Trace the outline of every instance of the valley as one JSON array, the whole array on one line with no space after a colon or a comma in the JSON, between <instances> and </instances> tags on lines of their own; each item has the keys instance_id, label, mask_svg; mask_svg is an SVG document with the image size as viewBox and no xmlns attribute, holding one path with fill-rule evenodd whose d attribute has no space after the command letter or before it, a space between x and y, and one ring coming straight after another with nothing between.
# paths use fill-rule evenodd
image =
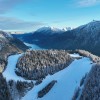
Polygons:
<instances>
[{"instance_id":1,"label":"valley","mask_svg":"<svg viewBox=\"0 0 100 100\"><path fill-rule=\"evenodd\" d=\"M0 0L0 100L100 100L100 0Z\"/></svg>"},{"instance_id":2,"label":"valley","mask_svg":"<svg viewBox=\"0 0 100 100\"><path fill-rule=\"evenodd\" d=\"M0 47L1 45L0 54L0 69L1 75L0 73L1 85L0 90L2 95L0 95L0 100L47 100L51 100L51 96L53 100L84 100L92 98L99 100L99 93L98 95L99 89L99 67L100 59L99 54L96 50L92 52L91 50L86 51L87 49L82 50L83 48L84 47L78 47L71 42L75 42L77 45L81 46L84 44L86 47L85 42L89 40L87 39L82 43L83 41L81 38L81 42L78 38L85 37L83 34L85 32L81 33L81 37L78 33L72 33L75 31L80 29L81 31L85 28L82 27L87 27L88 23L87 25L81 26L78 28L73 30L63 31L56 29L46 28L40 29L37 32L17 35L17 34L13 35L2 31L0 33ZM68 44L65 41L63 46L62 43L61 45L62 39L73 44L76 48L70 48ZM82 45L77 44L77 42L71 40L72 38L74 39L78 39L82 44ZM78 34L75 36L69 37L69 32L74 34ZM89 39L90 37L95 39L96 35L94 37L90 36L89 35ZM99 22L92 22L93 25ZM57 40L56 42L52 40L53 39ZM39 43L40 41L42 44L41 46ZM46 42L49 41L50 45ZM59 43L55 46L56 43L57 42ZM97 41L95 44L98 45ZM4 99L3 94L6 98ZM95 94L95 90L96 92L98 94ZM92 94L93 91L95 95ZM49 33L48 34L48 29L49 29ZM65 47L68 46L68 49ZM97 75L97 78L94 77ZM92 47L88 47L89 49ZM96 84L92 84L92 82L94 83ZM5 88L5 90L2 89ZM46 29L45 31L43 30ZM42 34L41 32L42 29ZM60 48L58 47L61 46ZM96 56L95 54L96 51Z\"/></svg>"},{"instance_id":3,"label":"valley","mask_svg":"<svg viewBox=\"0 0 100 100\"><path fill-rule=\"evenodd\" d=\"M66 68L52 75L47 75L39 85L35 85L30 91L26 93L24 97L21 97L21 100L28 100L29 97L30 99L31 100L49 100L49 99L52 95L52 100L58 99L58 98L63 100L68 99L66 100L71 100L74 94L74 93L78 87L81 87L80 84L81 79L91 70L92 66L91 62L93 62L88 58L80 56L77 54L70 54L71 58L72 57L76 59ZM6 79L8 83L11 79L12 80L16 82L18 81L25 82L31 82L32 80L28 80L23 78L24 77L17 76L15 72L16 66L18 59L19 58L24 54L16 54L18 55L13 55L8 58L8 64L6 69L3 73L3 75ZM56 80L57 82L51 89L48 93L41 98L38 98L38 92L42 89L53 80ZM77 59L77 57L82 57L79 59ZM33 80L33 83L35 84L34 82L36 81ZM15 100L16 100L16 98L12 98ZM35 47L34 49L36 49Z\"/></svg>"}]
</instances>

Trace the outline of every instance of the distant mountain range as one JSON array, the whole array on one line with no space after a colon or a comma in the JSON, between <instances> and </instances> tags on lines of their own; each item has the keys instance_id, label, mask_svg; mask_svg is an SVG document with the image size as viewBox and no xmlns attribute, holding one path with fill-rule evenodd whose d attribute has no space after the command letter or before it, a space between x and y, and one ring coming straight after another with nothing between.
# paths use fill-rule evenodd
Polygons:
<instances>
[{"instance_id":1,"label":"distant mountain range","mask_svg":"<svg viewBox=\"0 0 100 100\"><path fill-rule=\"evenodd\" d=\"M53 29L49 27L44 27L34 32L25 34L21 34L20 35L18 34L12 36L16 37L21 40L25 42L33 44L37 44L39 46L43 48L52 49L72 49L70 50L78 49L82 49L87 50L97 55L100 55L100 27L100 21L93 21L89 23L81 26L77 28L70 30L64 31L66 30L55 29L55 28Z\"/></svg>"}]
</instances>

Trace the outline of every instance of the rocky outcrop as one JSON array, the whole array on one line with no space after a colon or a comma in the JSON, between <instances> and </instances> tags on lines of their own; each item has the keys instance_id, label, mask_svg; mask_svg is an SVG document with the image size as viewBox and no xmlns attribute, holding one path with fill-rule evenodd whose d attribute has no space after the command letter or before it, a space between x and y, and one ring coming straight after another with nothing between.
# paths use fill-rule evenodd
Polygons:
<instances>
[{"instance_id":1,"label":"rocky outcrop","mask_svg":"<svg viewBox=\"0 0 100 100\"><path fill-rule=\"evenodd\" d=\"M20 57L17 63L16 70L16 74L25 78L30 79L37 80L42 79L49 74L53 74L67 67L73 60L67 52L68 51L62 50L40 50L36 51L34 50L30 51L31 50L27 51L22 57Z\"/></svg>"},{"instance_id":2,"label":"rocky outcrop","mask_svg":"<svg viewBox=\"0 0 100 100\"><path fill-rule=\"evenodd\" d=\"M51 81L48 85L38 92L38 98L41 98L49 92L55 84L56 83L58 82L56 80L52 80L54 81Z\"/></svg>"}]
</instances>

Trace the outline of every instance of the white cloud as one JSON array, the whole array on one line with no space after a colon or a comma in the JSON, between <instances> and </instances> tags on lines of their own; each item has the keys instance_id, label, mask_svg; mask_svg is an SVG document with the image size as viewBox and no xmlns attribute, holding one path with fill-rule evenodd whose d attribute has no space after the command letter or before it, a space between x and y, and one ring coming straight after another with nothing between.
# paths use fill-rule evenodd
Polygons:
<instances>
[{"instance_id":1,"label":"white cloud","mask_svg":"<svg viewBox=\"0 0 100 100\"><path fill-rule=\"evenodd\" d=\"M28 0L0 0L0 14L3 14L14 8L15 6Z\"/></svg>"},{"instance_id":2,"label":"white cloud","mask_svg":"<svg viewBox=\"0 0 100 100\"><path fill-rule=\"evenodd\" d=\"M78 0L77 5L80 7L85 7L94 6L95 5L100 4L100 0Z\"/></svg>"},{"instance_id":3,"label":"white cloud","mask_svg":"<svg viewBox=\"0 0 100 100\"><path fill-rule=\"evenodd\" d=\"M16 18L6 17L0 16L0 29L5 30L32 30L33 28L33 30L38 27L46 25L44 24L46 23L38 22L32 22L21 20Z\"/></svg>"}]
</instances>

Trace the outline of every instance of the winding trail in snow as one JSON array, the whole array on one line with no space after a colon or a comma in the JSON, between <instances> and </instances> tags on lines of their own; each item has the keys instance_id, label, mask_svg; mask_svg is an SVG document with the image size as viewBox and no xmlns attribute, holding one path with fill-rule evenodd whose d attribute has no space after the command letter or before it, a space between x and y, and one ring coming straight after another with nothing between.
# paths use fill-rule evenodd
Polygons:
<instances>
[{"instance_id":1,"label":"winding trail in snow","mask_svg":"<svg viewBox=\"0 0 100 100\"><path fill-rule=\"evenodd\" d=\"M15 54L17 55L12 55L8 57L8 65L6 67L5 71L3 73L4 78L5 77L8 82L10 80L19 81L17 80L21 81L25 81L25 79L21 77L16 75L15 70L18 59L18 58L22 56L22 54Z\"/></svg>"},{"instance_id":2,"label":"winding trail in snow","mask_svg":"<svg viewBox=\"0 0 100 100\"><path fill-rule=\"evenodd\" d=\"M43 81L40 85L36 86L25 95L22 99L23 100L29 100L27 99L34 100L72 100L72 98L77 87L78 88L80 85L80 81L85 75L85 74L89 72L92 66L91 62L89 58L83 57L83 58L78 60L74 60L68 67L58 72L53 75L48 75ZM53 80L57 80L57 82L51 90L42 98L37 98L37 95L40 90L44 88L47 84L51 82Z\"/></svg>"},{"instance_id":3,"label":"winding trail in snow","mask_svg":"<svg viewBox=\"0 0 100 100\"><path fill-rule=\"evenodd\" d=\"M18 60L23 54L15 54L17 55L12 55L8 57L8 63L4 72L3 73L4 78L5 77L7 81L11 80L18 81L25 81L29 82L32 80L25 80L25 79L21 77L16 75L15 71L17 62ZM38 50L43 49L37 46L38 45L25 43L23 44L27 44L25 45L32 47L29 49Z\"/></svg>"},{"instance_id":4,"label":"winding trail in snow","mask_svg":"<svg viewBox=\"0 0 100 100\"><path fill-rule=\"evenodd\" d=\"M23 98L22 96L22 100L71 100L74 93L77 87L78 88L80 85L80 81L85 75L85 74L89 72L92 66L91 61L89 58L83 57L82 58L77 60L76 58L67 68L66 68L58 72L53 75L49 75L44 79L42 83L38 85L33 87L33 89L31 89ZM22 54L15 54L17 55L12 55L8 57L8 64L4 72L3 71L3 76L5 77L7 81L11 80L18 81L25 81L29 82L31 80L25 80L25 79L21 77L16 75L15 71L17 62L20 56L21 58ZM37 98L37 95L40 90L44 88L47 84L51 82L53 80L57 80L57 82L51 90L42 98ZM69 56L76 57L81 57L77 54L72 54Z\"/></svg>"}]
</instances>

